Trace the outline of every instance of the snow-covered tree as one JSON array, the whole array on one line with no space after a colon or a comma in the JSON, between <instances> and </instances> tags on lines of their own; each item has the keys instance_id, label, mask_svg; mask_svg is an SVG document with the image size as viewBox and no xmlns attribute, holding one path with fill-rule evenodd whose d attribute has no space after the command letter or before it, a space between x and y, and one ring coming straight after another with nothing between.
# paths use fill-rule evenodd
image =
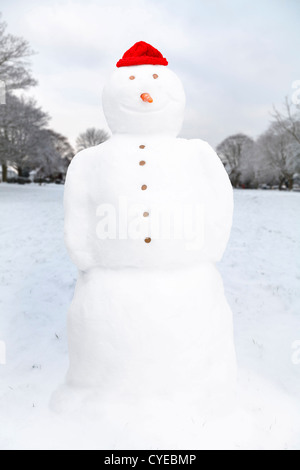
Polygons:
<instances>
[{"instance_id":1,"label":"snow-covered tree","mask_svg":"<svg viewBox=\"0 0 300 470\"><path fill-rule=\"evenodd\" d=\"M254 174L253 165L253 155L254 141L249 137L243 134L237 134L227 138L218 145L217 152L221 159L229 175L231 182L234 187L237 187L241 184L249 184L252 179Z\"/></svg>"},{"instance_id":2,"label":"snow-covered tree","mask_svg":"<svg viewBox=\"0 0 300 470\"><path fill-rule=\"evenodd\" d=\"M93 128L89 128L84 132L79 135L76 141L77 152L91 147L96 146L104 142L109 139L109 135L106 131L99 129Z\"/></svg>"}]
</instances>

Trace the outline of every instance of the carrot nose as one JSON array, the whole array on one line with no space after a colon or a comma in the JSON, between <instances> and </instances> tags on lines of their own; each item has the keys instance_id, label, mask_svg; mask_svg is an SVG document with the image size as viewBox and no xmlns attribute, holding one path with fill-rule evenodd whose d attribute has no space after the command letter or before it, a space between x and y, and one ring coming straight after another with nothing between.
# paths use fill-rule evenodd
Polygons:
<instances>
[{"instance_id":1,"label":"carrot nose","mask_svg":"<svg viewBox=\"0 0 300 470\"><path fill-rule=\"evenodd\" d=\"M152 96L151 98L150 94L146 93L142 93L144 94L141 94L141 99L145 102L147 102L152 103L153 101Z\"/></svg>"}]
</instances>

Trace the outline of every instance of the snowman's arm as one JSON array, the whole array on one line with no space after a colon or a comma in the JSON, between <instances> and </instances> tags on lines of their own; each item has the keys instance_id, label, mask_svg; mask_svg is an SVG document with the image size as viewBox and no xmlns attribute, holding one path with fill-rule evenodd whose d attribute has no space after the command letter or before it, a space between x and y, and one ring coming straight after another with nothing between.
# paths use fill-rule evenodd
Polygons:
<instances>
[{"instance_id":1,"label":"snowman's arm","mask_svg":"<svg viewBox=\"0 0 300 470\"><path fill-rule=\"evenodd\" d=\"M215 262L219 261L222 257L229 239L232 225L233 213L233 191L231 183L227 173L218 155L207 142L200 140L192 140L195 146L200 159L205 178L208 183L208 192L206 196L208 199L206 206L210 208L206 214L206 221L209 235L207 243L208 250Z\"/></svg>"},{"instance_id":2,"label":"snowman's arm","mask_svg":"<svg viewBox=\"0 0 300 470\"><path fill-rule=\"evenodd\" d=\"M65 221L64 230L66 247L72 260L79 270L83 271L87 271L95 265L94 257L92 256L93 250L92 246L93 242L89 234L91 233L90 224L91 224L89 199L88 192L88 180L85 174L85 169L88 164L86 156L86 150L76 155L70 165L68 170L65 187L64 202Z\"/></svg>"}]
</instances>

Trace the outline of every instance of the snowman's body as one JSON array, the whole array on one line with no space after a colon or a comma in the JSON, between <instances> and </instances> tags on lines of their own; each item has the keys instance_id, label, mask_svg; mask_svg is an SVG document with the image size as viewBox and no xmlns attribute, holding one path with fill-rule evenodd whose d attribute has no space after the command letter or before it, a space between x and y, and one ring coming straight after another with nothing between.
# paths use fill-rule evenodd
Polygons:
<instances>
[{"instance_id":1,"label":"snowman's body","mask_svg":"<svg viewBox=\"0 0 300 470\"><path fill-rule=\"evenodd\" d=\"M177 405L205 406L207 397L224 396L233 389L235 376L235 359L232 329L232 315L225 298L222 280L215 266L222 256L230 233L233 206L231 185L221 162L209 145L203 141L178 139L176 135L181 124L184 101L182 88L176 76L164 66L144 65L119 69L104 92L104 109L113 134L111 139L100 146L83 151L75 157L68 172L65 197L66 223L66 241L71 257L79 269L79 276L74 299L69 314L69 341L70 357L69 384L98 390L104 402L113 401L121 403L165 399ZM139 95L151 87L152 103L142 101ZM152 86L150 82L155 72L158 76ZM130 110L127 105L132 98L133 106ZM160 96L164 102L159 108ZM166 86L171 80L171 86L166 90ZM134 74L135 80L127 80Z\"/></svg>"}]
</instances>

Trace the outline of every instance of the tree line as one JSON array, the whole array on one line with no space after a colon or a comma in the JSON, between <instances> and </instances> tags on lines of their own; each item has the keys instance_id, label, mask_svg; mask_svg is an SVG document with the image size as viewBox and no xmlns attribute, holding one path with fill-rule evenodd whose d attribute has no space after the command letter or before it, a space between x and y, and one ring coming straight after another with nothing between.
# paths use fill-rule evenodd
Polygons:
<instances>
[{"instance_id":1,"label":"tree line","mask_svg":"<svg viewBox=\"0 0 300 470\"><path fill-rule=\"evenodd\" d=\"M34 99L21 96L15 92L25 91L37 84L31 72L29 59L34 53L25 39L7 33L7 26L0 13L0 84L4 90L4 101L0 106L0 164L2 168L2 181L6 181L8 164L17 170L19 177L26 177L32 169L37 171L40 178L63 178L69 164L75 153L67 138L49 127L50 116L40 108ZM77 150L101 143L109 137L106 132L92 128L81 134L77 140Z\"/></svg>"},{"instance_id":2,"label":"tree line","mask_svg":"<svg viewBox=\"0 0 300 470\"><path fill-rule=\"evenodd\" d=\"M244 134L238 134L230 136L221 142L217 147L217 152L221 159L229 175L233 187L257 188L262 186L267 187L273 187L293 189L295 182L300 183L299 179L300 175L300 114L299 109L295 105L295 112L292 111L293 105L288 98L286 98L283 112L278 111L275 107L273 110L271 123L266 131L255 140Z\"/></svg>"}]
</instances>

